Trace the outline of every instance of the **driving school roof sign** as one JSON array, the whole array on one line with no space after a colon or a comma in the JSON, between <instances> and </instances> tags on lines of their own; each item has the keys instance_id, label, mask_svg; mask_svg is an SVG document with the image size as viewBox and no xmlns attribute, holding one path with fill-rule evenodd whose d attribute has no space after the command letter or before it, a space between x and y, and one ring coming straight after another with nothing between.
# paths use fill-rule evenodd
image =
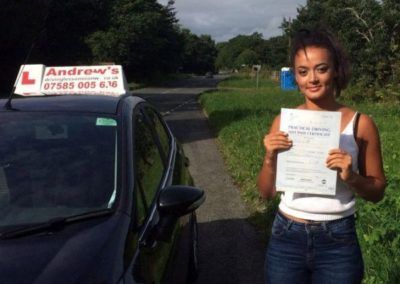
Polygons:
<instances>
[{"instance_id":1,"label":"driving school roof sign","mask_svg":"<svg viewBox=\"0 0 400 284\"><path fill-rule=\"evenodd\" d=\"M46 67L43 65L22 65L19 72L15 85L15 93L26 96L39 95L74 94L101 94L118 96L126 93L128 89L123 71L122 66L118 65L82 66L56 67Z\"/></svg>"}]
</instances>

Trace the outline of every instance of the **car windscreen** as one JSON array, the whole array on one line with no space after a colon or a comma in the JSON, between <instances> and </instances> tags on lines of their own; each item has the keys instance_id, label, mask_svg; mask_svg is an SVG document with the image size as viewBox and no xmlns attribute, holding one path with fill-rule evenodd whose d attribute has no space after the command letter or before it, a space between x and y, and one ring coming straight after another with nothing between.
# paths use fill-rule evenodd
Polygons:
<instances>
[{"instance_id":1,"label":"car windscreen","mask_svg":"<svg viewBox=\"0 0 400 284\"><path fill-rule=\"evenodd\" d=\"M117 121L114 117L101 115L70 113L28 113L14 112L0 112L0 226L14 226L42 222L59 217L67 217L104 209L111 208L115 201L117 186Z\"/></svg>"}]
</instances>

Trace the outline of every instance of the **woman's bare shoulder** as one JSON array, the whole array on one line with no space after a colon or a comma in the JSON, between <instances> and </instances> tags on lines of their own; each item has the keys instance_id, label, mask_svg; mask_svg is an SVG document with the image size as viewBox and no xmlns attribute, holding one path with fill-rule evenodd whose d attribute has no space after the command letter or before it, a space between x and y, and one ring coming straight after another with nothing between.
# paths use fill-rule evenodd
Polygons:
<instances>
[{"instance_id":1,"label":"woman's bare shoulder","mask_svg":"<svg viewBox=\"0 0 400 284\"><path fill-rule=\"evenodd\" d=\"M362 113L360 113L358 129L361 136L368 136L368 134L373 134L373 133L378 131L377 127L373 119L369 115Z\"/></svg>"}]
</instances>

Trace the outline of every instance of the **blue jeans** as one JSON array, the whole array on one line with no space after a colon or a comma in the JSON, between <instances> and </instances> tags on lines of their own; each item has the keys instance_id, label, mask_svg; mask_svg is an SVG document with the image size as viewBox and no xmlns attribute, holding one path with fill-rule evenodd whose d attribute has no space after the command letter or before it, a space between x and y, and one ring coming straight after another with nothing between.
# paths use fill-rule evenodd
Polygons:
<instances>
[{"instance_id":1,"label":"blue jeans","mask_svg":"<svg viewBox=\"0 0 400 284\"><path fill-rule=\"evenodd\" d=\"M354 215L342 219L314 224L312 223L307 224L296 222L287 218L278 212L273 223L271 237L268 246L266 257L265 267L266 283L272 284L277 283L281 284L290 283L325 283L339 284L361 283L364 269L362 256L357 237L355 227Z\"/></svg>"}]
</instances>

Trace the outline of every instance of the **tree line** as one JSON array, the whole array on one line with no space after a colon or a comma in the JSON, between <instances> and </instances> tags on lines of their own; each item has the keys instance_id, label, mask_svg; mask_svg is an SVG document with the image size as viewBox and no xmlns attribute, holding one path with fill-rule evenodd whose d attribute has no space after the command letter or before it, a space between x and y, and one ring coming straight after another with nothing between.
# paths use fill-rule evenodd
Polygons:
<instances>
[{"instance_id":1,"label":"tree line","mask_svg":"<svg viewBox=\"0 0 400 284\"><path fill-rule=\"evenodd\" d=\"M43 64L49 66L87 65L109 63L122 64L128 80L142 82L165 74L180 72L202 74L208 71L214 71L214 64L217 53L215 42L209 35L197 36L179 25L174 8L174 1L170 0L166 6L160 4L155 0L38 0L31 1L24 0L20 1L2 1L0 13L0 26L3 30L0 34L0 93L4 95L11 90L21 64Z\"/></svg>"},{"instance_id":2,"label":"tree line","mask_svg":"<svg viewBox=\"0 0 400 284\"><path fill-rule=\"evenodd\" d=\"M0 35L0 94L10 90L17 74L19 66L24 63L40 63L50 66L114 63L123 65L129 81L141 82L170 73L188 73L203 74L208 71L238 69L260 63L267 69L279 70L282 66L289 66L290 38L301 28L326 27L338 36L347 51L353 66L353 79L352 84L362 90L368 90L371 98L391 97L400 98L397 88L400 84L400 1L393 0L308 0L304 6L299 7L297 16L292 19L283 19L281 26L282 35L265 39L262 34L239 35L225 42L216 43L209 35L196 35L179 24L174 7L174 1L170 0L165 7L154 0L23 0L19 1L2 1L0 24L2 31Z\"/></svg>"}]
</instances>

